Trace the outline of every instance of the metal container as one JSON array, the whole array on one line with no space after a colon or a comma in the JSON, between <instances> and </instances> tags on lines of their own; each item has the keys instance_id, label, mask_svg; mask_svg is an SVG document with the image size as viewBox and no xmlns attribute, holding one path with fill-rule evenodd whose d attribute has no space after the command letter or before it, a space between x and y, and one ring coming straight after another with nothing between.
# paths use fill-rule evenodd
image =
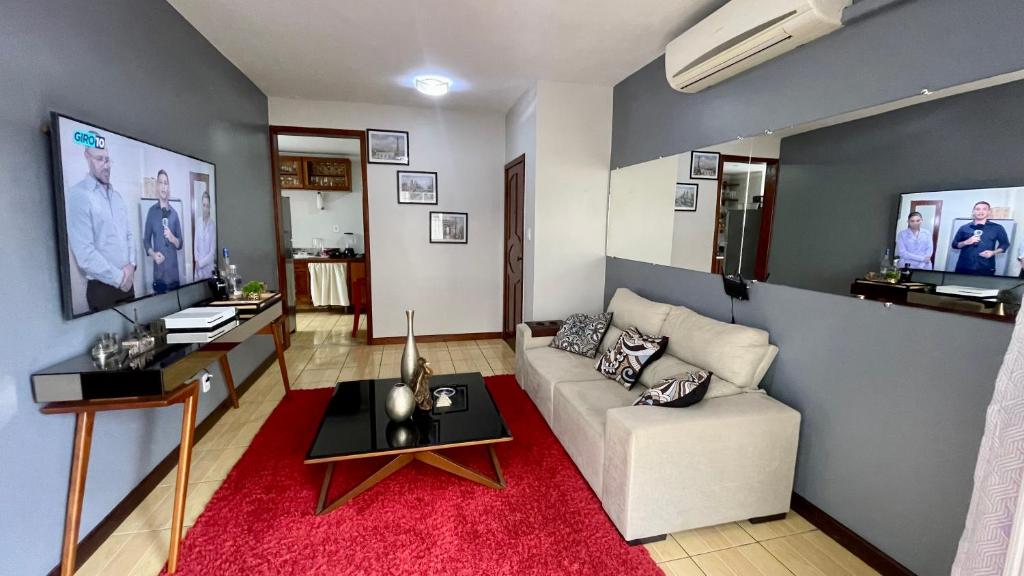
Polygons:
<instances>
[{"instance_id":1,"label":"metal container","mask_svg":"<svg viewBox=\"0 0 1024 576\"><path fill-rule=\"evenodd\" d=\"M416 401L412 390L402 382L398 382L388 392L385 401L385 411L390 420L397 422L401 422L409 419L412 415L416 407Z\"/></svg>"},{"instance_id":2,"label":"metal container","mask_svg":"<svg viewBox=\"0 0 1024 576\"><path fill-rule=\"evenodd\" d=\"M413 378L415 374L419 357L414 335L414 310L406 310L407 322L407 334L405 346L401 360L400 371L401 382L408 384L413 384Z\"/></svg>"}]
</instances>

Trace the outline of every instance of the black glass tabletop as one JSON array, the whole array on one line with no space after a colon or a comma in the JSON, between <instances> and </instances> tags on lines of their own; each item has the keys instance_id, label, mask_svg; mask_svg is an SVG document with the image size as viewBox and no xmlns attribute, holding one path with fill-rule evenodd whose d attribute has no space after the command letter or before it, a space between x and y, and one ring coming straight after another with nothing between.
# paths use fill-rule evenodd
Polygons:
<instances>
[{"instance_id":1,"label":"black glass tabletop","mask_svg":"<svg viewBox=\"0 0 1024 576\"><path fill-rule=\"evenodd\" d=\"M385 411L386 394L400 379L370 379L338 383L323 417L318 432L306 457L308 463L372 456L383 453L436 449L461 445L481 444L511 440L511 434L479 373L436 375L430 379L431 391L444 387L455 389L450 407L435 407L429 411L416 410L412 419L399 423L390 421Z\"/></svg>"}]
</instances>

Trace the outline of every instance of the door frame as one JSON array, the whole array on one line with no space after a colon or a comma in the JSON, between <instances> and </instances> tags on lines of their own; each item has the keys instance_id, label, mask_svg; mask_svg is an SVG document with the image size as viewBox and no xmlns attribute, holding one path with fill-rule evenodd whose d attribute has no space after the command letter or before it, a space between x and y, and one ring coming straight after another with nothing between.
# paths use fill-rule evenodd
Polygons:
<instances>
[{"instance_id":1,"label":"door frame","mask_svg":"<svg viewBox=\"0 0 1024 576\"><path fill-rule=\"evenodd\" d=\"M931 225L933 240L933 249L930 261L934 271L934 261L938 246L939 229L941 224L942 200L912 200L910 206L911 212L918 211L918 207L923 206L930 206L934 207L935 213Z\"/></svg>"},{"instance_id":2,"label":"door frame","mask_svg":"<svg viewBox=\"0 0 1024 576\"><path fill-rule=\"evenodd\" d=\"M502 339L515 338L515 330L510 334L504 333L508 322L508 305L510 296L508 292L508 278L509 256L506 244L509 234L509 219L506 211L508 203L507 175L510 168L518 164L523 164L523 199L525 204L525 193L526 157L525 153L505 164L503 172L503 201L504 229L502 246L503 258L503 281L502 285L503 299L503 307L501 331ZM521 262L525 262L525 237L522 249L523 253ZM525 206L521 207L525 218ZM520 310L522 313L522 297L520 303Z\"/></svg>"},{"instance_id":3,"label":"door frame","mask_svg":"<svg viewBox=\"0 0 1024 576\"><path fill-rule=\"evenodd\" d=\"M717 189L711 261L711 273L722 273L717 256L719 224L724 177L724 163L729 162L754 163L766 163L766 170L764 180L764 192L762 206L762 220L759 231L757 253L755 263L755 280L765 282L769 275L768 266L773 220L778 186L779 164L779 158L752 157L721 154L719 158Z\"/></svg>"},{"instance_id":4,"label":"door frame","mask_svg":"<svg viewBox=\"0 0 1024 576\"><path fill-rule=\"evenodd\" d=\"M272 195L274 211L275 235L275 243L277 250L279 289L283 290L287 287L286 273L281 243L281 213L279 200L281 193L279 176L277 136L283 135L296 136L313 136L358 139L360 143L360 155L362 186L364 250L367 304L366 309L366 322L367 344L373 344L371 257L369 198L367 171L367 139L365 130L338 129L280 125L269 125L270 152L272 172ZM290 311L286 299L282 300L285 315Z\"/></svg>"}]
</instances>

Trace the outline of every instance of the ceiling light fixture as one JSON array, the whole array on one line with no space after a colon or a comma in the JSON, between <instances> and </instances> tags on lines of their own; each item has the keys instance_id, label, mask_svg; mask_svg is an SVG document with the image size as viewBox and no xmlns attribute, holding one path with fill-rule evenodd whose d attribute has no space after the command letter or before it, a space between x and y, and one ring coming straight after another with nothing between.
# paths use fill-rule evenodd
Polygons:
<instances>
[{"instance_id":1,"label":"ceiling light fixture","mask_svg":"<svg viewBox=\"0 0 1024 576\"><path fill-rule=\"evenodd\" d=\"M414 77L415 88L422 93L431 96L442 96L447 94L452 83L451 79L442 76L430 75L424 75Z\"/></svg>"}]
</instances>

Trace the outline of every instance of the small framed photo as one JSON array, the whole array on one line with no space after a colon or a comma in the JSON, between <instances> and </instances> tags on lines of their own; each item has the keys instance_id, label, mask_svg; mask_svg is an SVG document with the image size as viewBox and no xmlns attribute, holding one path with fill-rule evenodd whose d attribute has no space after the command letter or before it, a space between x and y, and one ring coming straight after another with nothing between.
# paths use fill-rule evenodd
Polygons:
<instances>
[{"instance_id":1,"label":"small framed photo","mask_svg":"<svg viewBox=\"0 0 1024 576\"><path fill-rule=\"evenodd\" d=\"M430 234L429 239L430 243L468 244L468 214L457 212L433 212L429 213Z\"/></svg>"},{"instance_id":2,"label":"small framed photo","mask_svg":"<svg viewBox=\"0 0 1024 576\"><path fill-rule=\"evenodd\" d=\"M719 177L719 164L720 154L716 152L693 151L691 157L691 172L690 177L693 179L700 179L717 180Z\"/></svg>"},{"instance_id":3,"label":"small framed photo","mask_svg":"<svg viewBox=\"0 0 1024 576\"><path fill-rule=\"evenodd\" d=\"M434 205L438 204L437 177L437 172L405 171L397 171L397 196L399 204L419 204Z\"/></svg>"},{"instance_id":4,"label":"small framed photo","mask_svg":"<svg viewBox=\"0 0 1024 576\"><path fill-rule=\"evenodd\" d=\"M409 133L404 131L367 129L368 149L368 155L367 162L374 164L388 164L409 165Z\"/></svg>"},{"instance_id":5,"label":"small framed photo","mask_svg":"<svg viewBox=\"0 0 1024 576\"><path fill-rule=\"evenodd\" d=\"M698 185L693 183L676 183L675 190L675 196L674 207L675 211L696 211L698 194Z\"/></svg>"}]
</instances>

